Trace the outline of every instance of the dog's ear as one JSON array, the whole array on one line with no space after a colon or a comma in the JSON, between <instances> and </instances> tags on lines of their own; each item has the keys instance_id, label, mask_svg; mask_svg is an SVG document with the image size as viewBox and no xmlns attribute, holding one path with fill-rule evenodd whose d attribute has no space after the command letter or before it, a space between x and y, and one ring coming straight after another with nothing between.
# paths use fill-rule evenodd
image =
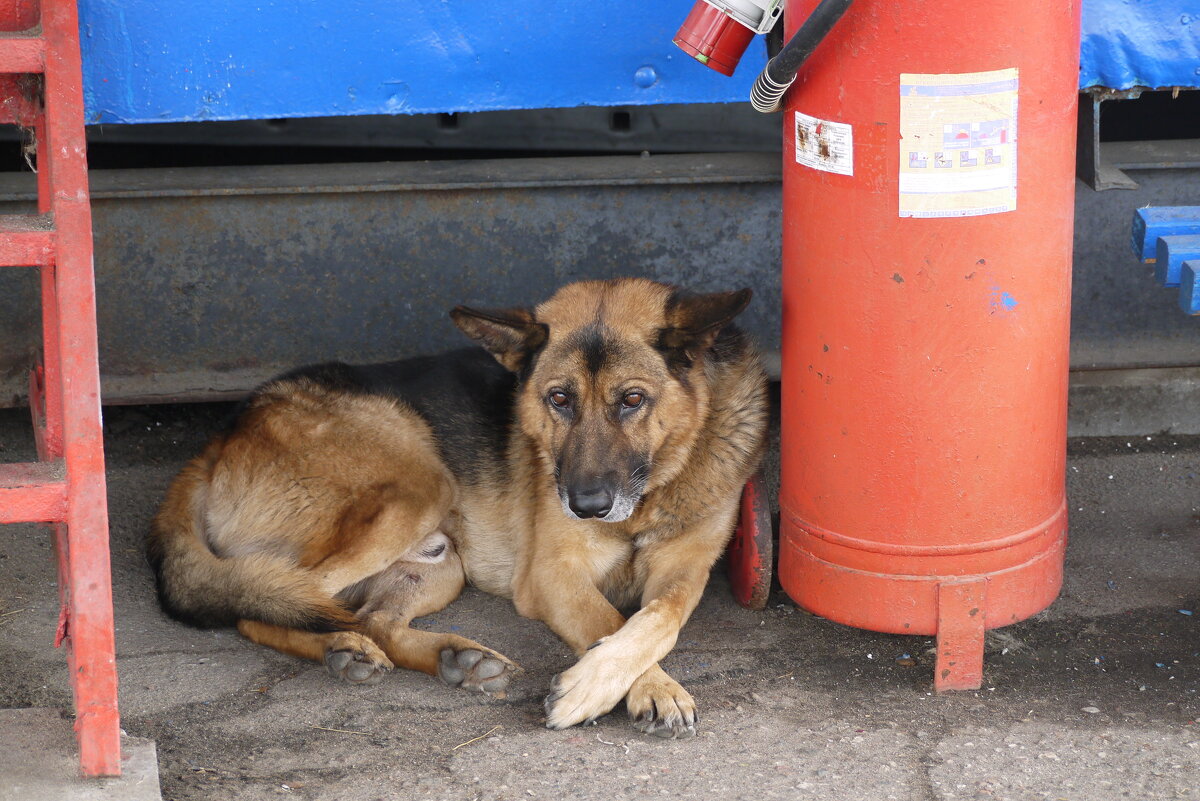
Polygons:
<instances>
[{"instance_id":1,"label":"dog's ear","mask_svg":"<svg viewBox=\"0 0 1200 801\"><path fill-rule=\"evenodd\" d=\"M520 372L528 363L530 358L545 342L548 336L548 328L545 324L537 322L533 314L524 308L499 311L484 311L458 306L449 313L457 327L491 353L499 363L511 371Z\"/></svg>"},{"instance_id":2,"label":"dog's ear","mask_svg":"<svg viewBox=\"0 0 1200 801\"><path fill-rule=\"evenodd\" d=\"M734 291L706 294L693 294L677 293L670 298L664 311L666 324L659 332L658 349L664 352L673 367L689 367L699 355L712 346L721 330L746 308L753 294L749 288Z\"/></svg>"}]
</instances>

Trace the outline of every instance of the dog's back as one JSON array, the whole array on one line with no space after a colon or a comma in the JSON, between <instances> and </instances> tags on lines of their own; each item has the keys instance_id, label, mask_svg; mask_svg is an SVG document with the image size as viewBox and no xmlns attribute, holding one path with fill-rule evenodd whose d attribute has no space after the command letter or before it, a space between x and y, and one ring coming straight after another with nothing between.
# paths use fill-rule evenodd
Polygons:
<instances>
[{"instance_id":1,"label":"dog's back","mask_svg":"<svg viewBox=\"0 0 1200 801\"><path fill-rule=\"evenodd\" d=\"M433 356L425 356L355 368L364 391L399 399L418 413L431 428L443 459L460 483L472 485L502 466L513 419L513 407L516 378L482 348L471 347Z\"/></svg>"}]
</instances>

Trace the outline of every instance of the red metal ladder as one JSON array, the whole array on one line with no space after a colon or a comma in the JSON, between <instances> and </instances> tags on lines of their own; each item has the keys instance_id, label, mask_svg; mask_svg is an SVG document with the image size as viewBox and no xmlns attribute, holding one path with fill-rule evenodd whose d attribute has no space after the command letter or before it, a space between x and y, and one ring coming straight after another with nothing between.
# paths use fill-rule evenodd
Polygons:
<instances>
[{"instance_id":1,"label":"red metal ladder","mask_svg":"<svg viewBox=\"0 0 1200 801\"><path fill-rule=\"evenodd\" d=\"M120 744L99 384L91 220L88 189L77 9L73 0L0 0L0 59L0 124L15 124L32 132L37 154L38 213L34 215L0 215L0 268L31 266L40 269L43 334L43 364L32 373L30 397L39 462L0 465L0 524L23 522L53 523L58 563L61 608L56 645L65 644L76 710L75 727L85 776L120 774Z\"/></svg>"}]
</instances>

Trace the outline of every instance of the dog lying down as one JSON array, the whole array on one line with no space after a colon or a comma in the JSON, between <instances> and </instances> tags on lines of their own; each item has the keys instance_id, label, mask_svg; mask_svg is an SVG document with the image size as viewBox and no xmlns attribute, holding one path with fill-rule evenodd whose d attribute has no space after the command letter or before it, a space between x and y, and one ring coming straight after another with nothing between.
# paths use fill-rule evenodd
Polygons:
<instances>
[{"instance_id":1,"label":"dog lying down","mask_svg":"<svg viewBox=\"0 0 1200 801\"><path fill-rule=\"evenodd\" d=\"M410 620L439 611L457 597L466 582L513 601L519 614L543 621L576 652L579 661L555 678L545 703L547 727L559 729L594 720L624 700L637 729L668 738L693 736L698 718L693 697L657 665L674 645L735 525L741 489L761 460L767 418L766 379L757 351L731 322L749 303L750 290L698 295L640 278L570 284L533 310L481 311L458 307L452 320L481 347L365 367L331 363L297 369L256 389L230 428L215 438L174 480L152 526L147 546L163 608L181 621L204 627L234 625L250 640L296 656L324 662L333 675L352 683L373 682L397 665L435 675L449 684L502 697L518 666L498 652L460 636L413 629ZM617 608L641 606L627 621Z\"/></svg>"}]
</instances>

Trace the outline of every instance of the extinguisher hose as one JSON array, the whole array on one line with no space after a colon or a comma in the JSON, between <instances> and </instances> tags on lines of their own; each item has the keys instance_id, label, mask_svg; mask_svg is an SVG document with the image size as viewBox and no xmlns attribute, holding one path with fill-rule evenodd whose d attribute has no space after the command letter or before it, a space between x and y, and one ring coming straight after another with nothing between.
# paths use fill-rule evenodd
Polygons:
<instances>
[{"instance_id":1,"label":"extinguisher hose","mask_svg":"<svg viewBox=\"0 0 1200 801\"><path fill-rule=\"evenodd\" d=\"M760 112L769 113L779 110L783 96L794 81L801 66L847 10L853 0L822 0L796 33L766 65L752 87L750 100L753 107Z\"/></svg>"}]
</instances>

